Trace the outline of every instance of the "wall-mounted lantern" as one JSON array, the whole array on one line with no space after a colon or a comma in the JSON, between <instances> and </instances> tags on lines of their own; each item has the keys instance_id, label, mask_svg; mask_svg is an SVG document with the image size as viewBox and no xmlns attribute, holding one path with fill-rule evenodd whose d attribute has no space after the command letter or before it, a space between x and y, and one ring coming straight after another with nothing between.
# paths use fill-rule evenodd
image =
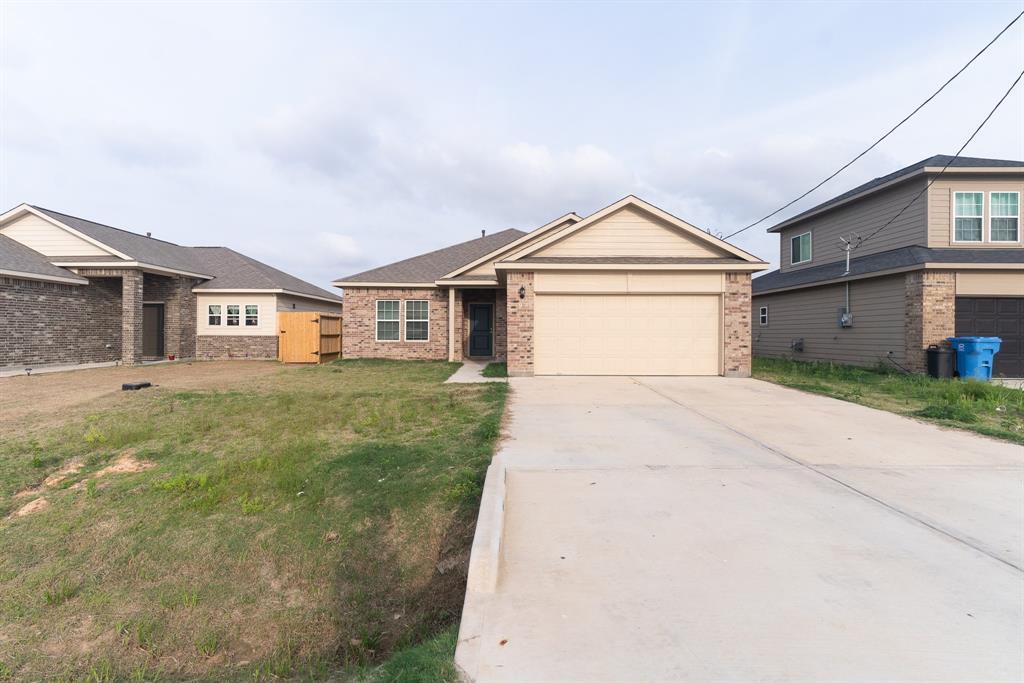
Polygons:
<instances>
[{"instance_id":1,"label":"wall-mounted lantern","mask_svg":"<svg viewBox=\"0 0 1024 683\"><path fill-rule=\"evenodd\" d=\"M525 299L526 292L525 287L526 286L520 286L518 293L520 300Z\"/></svg>"}]
</instances>

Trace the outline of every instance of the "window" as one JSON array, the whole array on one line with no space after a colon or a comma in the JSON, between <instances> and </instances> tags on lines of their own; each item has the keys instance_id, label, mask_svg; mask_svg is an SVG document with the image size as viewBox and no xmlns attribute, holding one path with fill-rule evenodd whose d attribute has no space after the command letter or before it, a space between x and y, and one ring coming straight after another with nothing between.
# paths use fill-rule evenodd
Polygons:
<instances>
[{"instance_id":1,"label":"window","mask_svg":"<svg viewBox=\"0 0 1024 683\"><path fill-rule=\"evenodd\" d=\"M226 322L227 326L239 326L240 306L236 304L230 304L226 306Z\"/></svg>"},{"instance_id":2,"label":"window","mask_svg":"<svg viewBox=\"0 0 1024 683\"><path fill-rule=\"evenodd\" d=\"M406 341L427 341L429 336L428 328L429 322L429 302L425 300L411 300L406 302L406 330L405 335Z\"/></svg>"},{"instance_id":3,"label":"window","mask_svg":"<svg viewBox=\"0 0 1024 683\"><path fill-rule=\"evenodd\" d=\"M983 229L983 210L984 194L980 192L954 192L954 242L981 242Z\"/></svg>"},{"instance_id":4,"label":"window","mask_svg":"<svg viewBox=\"0 0 1024 683\"><path fill-rule=\"evenodd\" d=\"M254 304L247 304L245 307L245 326L250 327L259 326L259 306Z\"/></svg>"},{"instance_id":5,"label":"window","mask_svg":"<svg viewBox=\"0 0 1024 683\"><path fill-rule=\"evenodd\" d=\"M800 235L794 236L791 240L791 264L796 264L805 262L811 260L812 256L811 232L807 232Z\"/></svg>"},{"instance_id":6,"label":"window","mask_svg":"<svg viewBox=\"0 0 1024 683\"><path fill-rule=\"evenodd\" d=\"M759 322L760 326L768 326L768 306L762 306L759 310Z\"/></svg>"},{"instance_id":7,"label":"window","mask_svg":"<svg viewBox=\"0 0 1024 683\"><path fill-rule=\"evenodd\" d=\"M378 300L376 303L377 312L376 323L376 341L399 341L399 310L400 302L397 300Z\"/></svg>"},{"instance_id":8,"label":"window","mask_svg":"<svg viewBox=\"0 0 1024 683\"><path fill-rule=\"evenodd\" d=\"M221 305L208 305L208 326L221 326Z\"/></svg>"},{"instance_id":9,"label":"window","mask_svg":"<svg viewBox=\"0 0 1024 683\"><path fill-rule=\"evenodd\" d=\"M1019 192L990 192L990 224L989 239L993 242L1019 242Z\"/></svg>"}]
</instances>

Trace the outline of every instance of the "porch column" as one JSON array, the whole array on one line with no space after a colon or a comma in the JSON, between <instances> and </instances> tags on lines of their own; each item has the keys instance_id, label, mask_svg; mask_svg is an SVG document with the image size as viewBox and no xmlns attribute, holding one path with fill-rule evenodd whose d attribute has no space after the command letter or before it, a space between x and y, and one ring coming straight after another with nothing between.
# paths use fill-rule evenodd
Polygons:
<instances>
[{"instance_id":1,"label":"porch column","mask_svg":"<svg viewBox=\"0 0 1024 683\"><path fill-rule=\"evenodd\" d=\"M142 333L143 321L143 272L136 270L124 270L122 276L122 347L121 360L124 365L135 365L141 362L143 351Z\"/></svg>"},{"instance_id":2,"label":"porch column","mask_svg":"<svg viewBox=\"0 0 1024 683\"><path fill-rule=\"evenodd\" d=\"M455 288L450 286L449 291L448 314L448 358L449 362L455 361Z\"/></svg>"}]
</instances>

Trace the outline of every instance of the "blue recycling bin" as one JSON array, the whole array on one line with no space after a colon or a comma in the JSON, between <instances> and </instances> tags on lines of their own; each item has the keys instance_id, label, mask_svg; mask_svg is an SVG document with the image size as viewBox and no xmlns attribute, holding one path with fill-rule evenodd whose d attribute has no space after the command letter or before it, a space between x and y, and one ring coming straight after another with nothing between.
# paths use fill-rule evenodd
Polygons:
<instances>
[{"instance_id":1,"label":"blue recycling bin","mask_svg":"<svg viewBox=\"0 0 1024 683\"><path fill-rule=\"evenodd\" d=\"M992 372L994 356L999 350L1001 345L1001 338L997 337L948 337L956 356L956 362L957 374L963 379L975 379L988 382L992 376Z\"/></svg>"}]
</instances>

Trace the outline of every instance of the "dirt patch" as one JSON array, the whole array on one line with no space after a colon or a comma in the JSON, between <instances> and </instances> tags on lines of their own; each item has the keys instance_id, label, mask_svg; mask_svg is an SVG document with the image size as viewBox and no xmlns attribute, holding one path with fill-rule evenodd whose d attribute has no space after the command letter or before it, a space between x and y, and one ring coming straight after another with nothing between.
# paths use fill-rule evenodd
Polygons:
<instances>
[{"instance_id":1,"label":"dirt patch","mask_svg":"<svg viewBox=\"0 0 1024 683\"><path fill-rule=\"evenodd\" d=\"M130 401L136 393L146 394L154 389L145 389L140 392L122 392L122 383L148 381L159 387L177 390L200 389L229 389L247 385L282 371L295 371L294 367L283 366L273 361L211 361L207 362L179 362L144 366L99 368L26 376L0 377L0 395L17 396L18 402L6 402L0 410L0 434L7 432L24 433L27 421L33 428L66 423L69 417L88 410L95 410L96 402L102 398L106 408Z\"/></svg>"},{"instance_id":2,"label":"dirt patch","mask_svg":"<svg viewBox=\"0 0 1024 683\"><path fill-rule=\"evenodd\" d=\"M77 458L68 462L55 472L48 476L43 482L42 486L46 488L53 488L57 486L67 478L79 472L82 467L82 460Z\"/></svg>"},{"instance_id":3,"label":"dirt patch","mask_svg":"<svg viewBox=\"0 0 1024 683\"><path fill-rule=\"evenodd\" d=\"M12 518L17 518L26 516L45 509L49 507L49 501L45 498L40 497L32 501L13 512L10 516Z\"/></svg>"},{"instance_id":4,"label":"dirt patch","mask_svg":"<svg viewBox=\"0 0 1024 683\"><path fill-rule=\"evenodd\" d=\"M98 478L109 474L120 473L141 472L153 467L154 463L143 461L136 459L134 450L128 450L120 455L115 462L97 471L94 476Z\"/></svg>"}]
</instances>

